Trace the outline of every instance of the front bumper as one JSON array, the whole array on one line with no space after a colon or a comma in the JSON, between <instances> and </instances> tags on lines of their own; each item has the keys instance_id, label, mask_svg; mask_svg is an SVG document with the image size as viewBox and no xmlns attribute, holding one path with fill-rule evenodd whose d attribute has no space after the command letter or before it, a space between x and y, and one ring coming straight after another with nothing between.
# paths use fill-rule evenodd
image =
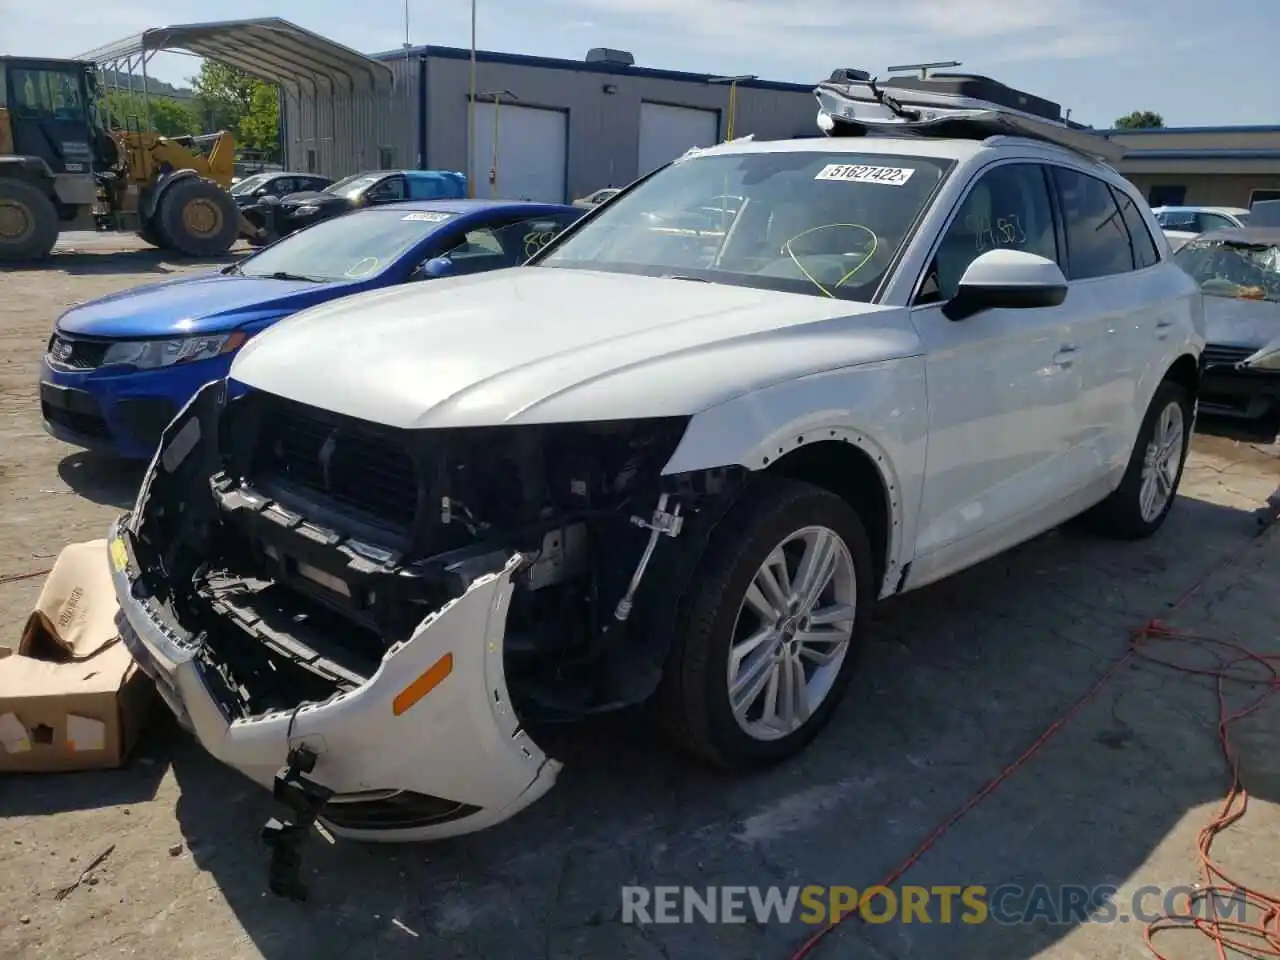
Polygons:
<instances>
[{"instance_id":1,"label":"front bumper","mask_svg":"<svg viewBox=\"0 0 1280 960\"><path fill-rule=\"evenodd\" d=\"M111 563L123 640L180 721L213 756L269 789L295 748L306 747L317 756L310 780L336 793L319 816L335 834L355 839L391 842L434 839L473 832L504 821L537 800L553 786L562 764L545 756L520 725L511 705L503 668L503 634L518 560L514 557L502 573L477 578L466 593L423 621L409 640L390 649L373 675L355 689L326 700L247 719L229 717L206 684L200 644L166 626L147 601L134 597L138 571L126 519L120 519L110 531ZM398 694L447 656L452 658L452 671L427 695L397 716L392 706Z\"/></svg>"},{"instance_id":2,"label":"front bumper","mask_svg":"<svg viewBox=\"0 0 1280 960\"><path fill-rule=\"evenodd\" d=\"M1280 411L1280 372L1238 369L1232 364L1215 364L1206 367L1202 372L1199 393L1199 407L1204 413L1248 420L1262 419Z\"/></svg>"},{"instance_id":3,"label":"front bumper","mask_svg":"<svg viewBox=\"0 0 1280 960\"><path fill-rule=\"evenodd\" d=\"M41 361L39 385L43 425L50 436L79 447L108 453L127 459L143 460L151 458L164 428L204 383L226 377L232 357L221 357L155 370L109 367L86 370L53 368L46 355Z\"/></svg>"}]
</instances>

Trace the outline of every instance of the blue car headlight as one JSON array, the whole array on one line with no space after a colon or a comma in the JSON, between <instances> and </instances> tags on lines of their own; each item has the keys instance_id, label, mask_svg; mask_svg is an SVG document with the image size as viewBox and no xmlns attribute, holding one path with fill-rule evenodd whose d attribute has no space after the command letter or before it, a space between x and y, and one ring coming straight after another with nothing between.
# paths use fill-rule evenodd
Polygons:
<instances>
[{"instance_id":1,"label":"blue car headlight","mask_svg":"<svg viewBox=\"0 0 1280 960\"><path fill-rule=\"evenodd\" d=\"M232 352L239 348L247 339L244 333L236 331L231 333L191 337L180 337L143 341L123 341L112 344L105 353L102 365L127 365L142 369L167 367L177 364L209 359Z\"/></svg>"}]
</instances>

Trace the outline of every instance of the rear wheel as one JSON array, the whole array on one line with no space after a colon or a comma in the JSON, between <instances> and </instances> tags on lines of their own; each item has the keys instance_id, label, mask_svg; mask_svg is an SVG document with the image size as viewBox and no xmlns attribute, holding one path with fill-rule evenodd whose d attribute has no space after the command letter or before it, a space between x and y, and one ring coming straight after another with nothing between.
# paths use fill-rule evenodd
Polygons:
<instances>
[{"instance_id":1,"label":"rear wheel","mask_svg":"<svg viewBox=\"0 0 1280 960\"><path fill-rule=\"evenodd\" d=\"M873 596L872 560L869 541L859 517L842 499L825 490L796 481L762 477L718 527L695 579L659 696L665 730L683 748L722 768L747 768L777 762L799 753L827 724L849 681L869 623Z\"/></svg>"},{"instance_id":2,"label":"rear wheel","mask_svg":"<svg viewBox=\"0 0 1280 960\"><path fill-rule=\"evenodd\" d=\"M1142 424L1125 474L1119 487L1105 500L1084 516L1087 524L1101 534L1122 539L1140 539L1151 535L1162 525L1174 503L1190 443L1193 420L1192 402L1185 388L1173 381L1165 381L1158 388Z\"/></svg>"},{"instance_id":3,"label":"rear wheel","mask_svg":"<svg viewBox=\"0 0 1280 960\"><path fill-rule=\"evenodd\" d=\"M0 263L26 263L38 261L49 255L55 245L59 231L57 210L50 198L35 186L22 180L12 179L0 179Z\"/></svg>"},{"instance_id":4,"label":"rear wheel","mask_svg":"<svg viewBox=\"0 0 1280 960\"><path fill-rule=\"evenodd\" d=\"M189 256L216 256L226 253L237 240L239 213L234 201L228 193L212 182L194 177L188 177L174 184L161 197L152 228L163 244Z\"/></svg>"}]
</instances>

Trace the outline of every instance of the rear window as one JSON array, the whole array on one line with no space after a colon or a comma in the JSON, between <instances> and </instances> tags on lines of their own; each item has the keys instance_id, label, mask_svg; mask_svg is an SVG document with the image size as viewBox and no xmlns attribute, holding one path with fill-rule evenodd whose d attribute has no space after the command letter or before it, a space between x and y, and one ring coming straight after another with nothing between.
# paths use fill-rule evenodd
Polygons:
<instances>
[{"instance_id":1,"label":"rear window","mask_svg":"<svg viewBox=\"0 0 1280 960\"><path fill-rule=\"evenodd\" d=\"M1136 269L1143 269L1159 262L1160 258L1158 250L1142 215L1133 201L1127 193L1113 188L1113 193L1125 225L1128 230L1132 243L1134 263Z\"/></svg>"}]
</instances>

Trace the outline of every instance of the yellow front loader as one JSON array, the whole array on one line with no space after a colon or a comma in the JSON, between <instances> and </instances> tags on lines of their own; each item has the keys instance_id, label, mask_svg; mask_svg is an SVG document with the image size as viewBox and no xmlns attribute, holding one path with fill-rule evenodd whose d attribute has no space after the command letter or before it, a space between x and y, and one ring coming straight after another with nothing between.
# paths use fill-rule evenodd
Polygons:
<instances>
[{"instance_id":1,"label":"yellow front loader","mask_svg":"<svg viewBox=\"0 0 1280 960\"><path fill-rule=\"evenodd\" d=\"M233 176L234 139L226 131L206 136L170 138L135 129L109 129L98 101L94 64L80 61L0 57L0 263L37 262L51 252L61 230L94 228L133 231L154 245L194 256L216 256L227 252L241 234L253 238L261 233L244 219L228 190Z\"/></svg>"}]
</instances>

